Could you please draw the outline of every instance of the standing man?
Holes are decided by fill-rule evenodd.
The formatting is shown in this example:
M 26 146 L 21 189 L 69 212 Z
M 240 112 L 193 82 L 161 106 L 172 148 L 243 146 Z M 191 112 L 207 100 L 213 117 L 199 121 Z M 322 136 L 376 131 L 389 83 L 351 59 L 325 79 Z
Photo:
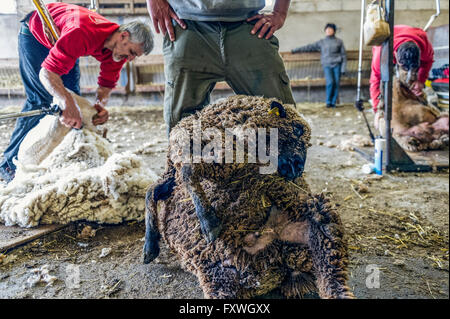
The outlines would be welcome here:
M 22 111 L 28 111 L 41 109 L 50 105 L 54 96 L 64 103 L 60 106 L 63 111 L 60 120 L 66 126 L 80 129 L 82 122 L 80 111 L 68 89 L 80 95 L 80 73 L 78 58 L 82 56 L 92 56 L 100 62 L 100 70 L 95 107 L 98 113 L 93 122 L 94 125 L 104 124 L 108 119 L 108 113 L 105 107 L 112 89 L 114 88 L 119 78 L 121 69 L 124 63 L 144 54 L 148 54 L 154 48 L 150 27 L 140 22 L 131 22 L 120 26 L 110 21 L 98 14 L 79 6 L 62 3 L 53 3 L 46 5 L 60 33 L 59 39 L 53 44 L 47 36 L 37 12 L 31 12 L 22 20 L 18 39 L 19 51 L 19 67 L 27 98 Z M 15 166 L 12 161 L 17 155 L 21 142 L 29 131 L 39 123 L 43 115 L 18 119 L 8 147 L 4 152 L 4 159 L 0 166 L 0 177 L 9 182 L 15 177 Z
M 289 81 L 282 59 L 278 52 L 278 40 L 273 34 L 283 26 L 288 12 L 290 0 L 276 0 L 273 12 L 269 14 L 258 14 L 265 5 L 265 0 L 244 0 L 240 1 L 218 0 L 147 0 L 148 9 L 157 33 L 161 32 L 165 35 L 163 48 L 165 63 L 165 76 L 166 80 L 164 108 L 164 116 L 168 132 L 180 119 L 201 109 L 210 102 L 210 94 L 217 82 L 226 81 L 236 94 L 257 95 L 277 98 L 284 103 L 294 103 Z
M 344 74 L 346 70 L 347 59 L 346 52 L 343 41 L 335 36 L 336 30 L 336 25 L 332 23 L 327 23 L 324 29 L 326 37 L 312 44 L 306 45 L 292 50 L 291 53 L 310 52 L 314 52 L 321 51 L 321 61 L 325 76 L 326 84 L 326 108 L 335 108 L 339 93 L 341 74 Z
M 409 73 L 410 90 L 416 95 L 420 97 L 423 93 L 423 89 L 434 61 L 434 51 L 432 45 L 427 36 L 426 32 L 421 29 L 405 25 L 396 25 L 394 29 L 393 47 L 394 51 L 394 60 L 395 68 L 400 68 Z M 372 50 L 373 55 L 372 60 L 372 68 L 370 80 L 370 94 L 375 115 L 374 120 L 374 127 L 379 130 L 379 123 L 380 119 L 384 119 L 384 104 L 380 88 L 381 76 L 381 46 L 375 46 Z

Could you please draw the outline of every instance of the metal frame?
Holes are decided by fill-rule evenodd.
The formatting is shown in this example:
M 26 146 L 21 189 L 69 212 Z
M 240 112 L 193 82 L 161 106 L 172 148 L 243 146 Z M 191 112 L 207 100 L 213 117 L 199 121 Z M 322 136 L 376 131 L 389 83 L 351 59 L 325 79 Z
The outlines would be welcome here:
M 386 172 L 396 171 L 401 172 L 426 172 L 433 171 L 433 165 L 416 164 L 411 158 L 396 141 L 392 135 L 391 123 L 392 115 L 392 105 L 393 73 L 394 69 L 393 58 L 393 40 L 394 28 L 395 6 L 395 0 L 385 0 L 385 7 L 386 21 L 388 21 L 390 27 L 391 35 L 384 43 L 382 47 L 381 60 L 381 80 L 383 84 L 384 93 L 385 109 L 384 113 L 386 126 L 385 137 L 386 141 L 386 148 L 384 164 Z M 373 156 L 366 154 L 363 150 L 356 149 L 356 152 L 366 159 L 373 162 Z M 436 14 L 429 20 L 432 22 L 436 18 Z M 439 0 L 437 0 L 437 9 L 439 13 Z M 441 166 L 437 169 L 445 169 L 449 167 Z M 431 23 L 427 23 L 428 28 Z M 362 0 L 363 4 L 366 1 Z
M 436 0 L 436 13 L 430 17 L 429 21 L 423 29 L 426 32 L 435 20 L 440 14 L 441 13 L 440 8 L 440 0 Z

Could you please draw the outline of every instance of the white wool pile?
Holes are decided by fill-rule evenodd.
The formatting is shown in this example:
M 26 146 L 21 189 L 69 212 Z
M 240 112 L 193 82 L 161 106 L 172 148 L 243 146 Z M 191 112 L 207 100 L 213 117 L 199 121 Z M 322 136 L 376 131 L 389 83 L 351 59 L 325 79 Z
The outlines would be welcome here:
M 338 149 L 345 151 L 352 151 L 356 148 L 368 147 L 373 146 L 373 141 L 372 143 L 371 139 L 365 136 L 355 134 L 349 139 L 343 140 L 338 147 Z
M 144 216 L 146 190 L 150 184 L 157 180 L 157 175 L 152 171 L 144 168 L 138 156 L 130 152 L 120 153 L 113 153 L 112 145 L 104 138 L 98 134 L 85 128 L 81 130 L 70 130 L 59 145 L 38 165 L 23 165 L 18 161 L 16 175 L 13 181 L 6 186 L 0 186 L 0 222 L 6 225 L 18 225 L 24 227 L 32 227 L 40 223 L 47 224 L 56 223 L 63 224 L 78 220 L 84 220 L 102 223 L 118 223 L 129 220 L 142 220 Z

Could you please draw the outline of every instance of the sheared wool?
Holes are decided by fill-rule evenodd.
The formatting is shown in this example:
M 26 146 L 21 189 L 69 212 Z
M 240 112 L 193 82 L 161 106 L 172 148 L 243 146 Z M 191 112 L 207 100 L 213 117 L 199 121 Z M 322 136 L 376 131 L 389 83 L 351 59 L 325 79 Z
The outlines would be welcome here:
M 145 191 L 157 178 L 156 174 L 143 166 L 139 157 L 131 152 L 114 153 L 112 144 L 86 124 L 82 130 L 69 130 L 60 143 L 39 164 L 26 162 L 16 161 L 17 169 L 15 179 L 6 186 L 0 186 L 0 222 L 6 225 L 18 225 L 22 227 L 32 227 L 41 224 L 50 224 L 54 223 L 63 224 L 79 220 L 84 220 L 102 223 L 118 223 L 129 220 L 140 220 L 144 219 L 145 203 Z M 49 115 L 37 125 L 50 125 L 53 116 Z M 48 132 L 44 126 L 34 132 Z

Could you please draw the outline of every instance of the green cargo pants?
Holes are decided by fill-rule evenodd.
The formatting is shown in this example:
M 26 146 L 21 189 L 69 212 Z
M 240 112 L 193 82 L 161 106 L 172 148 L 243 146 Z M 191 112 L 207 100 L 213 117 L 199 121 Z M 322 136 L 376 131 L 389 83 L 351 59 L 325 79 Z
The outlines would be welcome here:
M 295 104 L 288 77 L 281 57 L 278 52 L 279 47 L 278 40 L 275 36 L 268 40 L 259 38 L 249 32 L 253 29 L 253 23 L 241 22 L 202 22 L 185 20 L 187 27 L 184 31 L 179 25 L 175 26 L 176 41 L 171 42 L 166 34 L 163 47 L 166 79 L 164 105 L 164 117 L 168 132 L 180 120 L 209 104 L 210 100 L 210 94 L 217 82 L 226 81 L 236 94 L 243 94 L 278 98 L 284 103 Z

